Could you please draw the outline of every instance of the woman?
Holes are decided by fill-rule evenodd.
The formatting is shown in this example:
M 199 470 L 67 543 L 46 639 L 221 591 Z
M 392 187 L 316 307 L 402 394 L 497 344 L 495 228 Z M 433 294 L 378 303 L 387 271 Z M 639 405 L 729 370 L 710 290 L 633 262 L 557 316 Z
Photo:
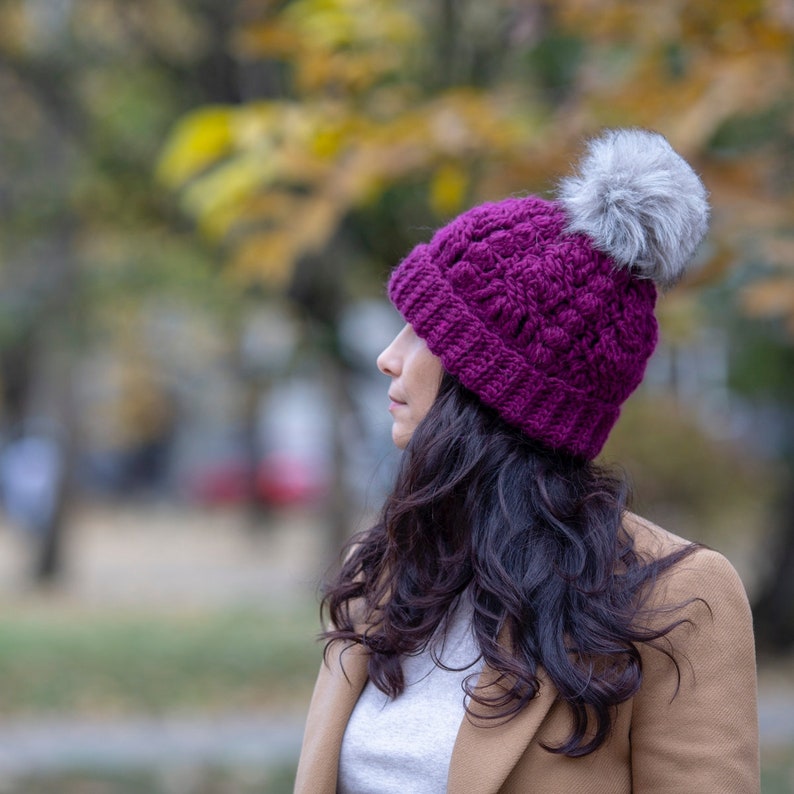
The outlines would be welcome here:
M 577 175 L 562 181 L 556 202 L 530 196 L 474 207 L 413 250 L 392 274 L 388 294 L 407 324 L 377 362 L 388 377 L 393 441 L 404 450 L 401 469 L 378 524 L 354 539 L 339 575 L 328 586 L 324 599 L 331 621 L 322 666 L 311 704 L 296 783 L 298 793 L 568 792 L 755 792 L 759 790 L 754 649 L 750 611 L 739 578 L 724 558 L 627 513 L 625 484 L 593 462 L 618 416 L 620 405 L 638 385 L 658 337 L 654 311 L 657 290 L 678 280 L 705 232 L 708 219 L 707 195 L 698 177 L 659 134 L 619 129 L 591 142 Z

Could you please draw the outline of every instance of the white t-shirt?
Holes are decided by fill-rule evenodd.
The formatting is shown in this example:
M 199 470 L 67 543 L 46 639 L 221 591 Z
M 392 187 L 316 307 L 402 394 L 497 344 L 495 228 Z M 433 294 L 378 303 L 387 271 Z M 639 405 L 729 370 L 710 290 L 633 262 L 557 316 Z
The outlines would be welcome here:
M 471 629 L 472 606 L 465 595 L 452 614 L 445 637 L 431 640 L 436 655 L 451 671 L 435 665 L 429 648 L 416 656 L 404 657 L 402 662 L 406 685 L 404 692 L 393 701 L 368 681 L 350 717 L 341 746 L 338 786 L 338 794 L 441 794 L 446 791 L 449 765 L 457 733 L 465 714 L 465 694 L 462 687 L 465 678 L 482 670 L 482 660 Z

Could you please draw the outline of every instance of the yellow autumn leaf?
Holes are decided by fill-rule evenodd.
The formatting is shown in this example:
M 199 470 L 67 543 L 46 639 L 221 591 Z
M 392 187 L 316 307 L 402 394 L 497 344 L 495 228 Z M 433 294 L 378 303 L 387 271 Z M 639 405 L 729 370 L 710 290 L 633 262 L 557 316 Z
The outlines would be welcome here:
M 290 102 L 272 101 L 265 100 L 248 103 L 235 109 L 230 121 L 232 130 L 236 144 L 242 149 L 247 149 L 260 145 L 263 139 L 278 137 L 287 117 L 295 112 L 295 104 Z
M 269 288 L 278 289 L 285 287 L 289 281 L 296 261 L 296 236 L 282 229 L 248 235 L 235 250 L 231 260 L 229 273 L 232 279 L 244 284 L 259 283 Z
M 283 226 L 290 220 L 300 217 L 305 199 L 291 191 L 274 188 L 257 195 L 246 202 L 244 206 L 239 208 L 237 220 L 241 226 Z
M 293 56 L 303 48 L 303 41 L 296 31 L 283 24 L 276 22 L 269 22 L 262 24 L 252 24 L 237 31 L 232 40 L 232 48 L 238 56 L 250 59 L 257 57 L 288 57 Z
M 232 150 L 234 138 L 231 121 L 234 109 L 228 107 L 214 106 L 193 112 L 182 119 L 171 134 L 157 166 L 157 176 L 168 187 L 179 187 Z
M 300 45 L 284 56 L 295 67 L 295 81 L 300 92 L 311 93 L 331 87 L 357 93 L 366 91 L 387 75 L 396 73 L 405 66 L 409 44 L 415 44 L 423 34 L 413 16 L 393 0 L 297 0 L 288 5 L 280 17 L 280 25 L 299 41 Z
M 273 182 L 278 173 L 278 164 L 275 155 L 268 156 L 264 153 L 250 152 L 223 163 L 205 175 L 197 179 L 184 190 L 182 197 L 183 205 L 188 213 L 195 217 L 202 231 L 213 239 L 219 237 L 227 224 L 228 213 L 239 207 L 246 201 Z
M 293 216 L 292 231 L 299 241 L 296 250 L 300 253 L 320 250 L 326 245 L 336 229 L 344 208 L 337 200 L 321 195 L 315 198 L 305 201 L 299 216 Z
M 3 19 L 0 28 L 0 48 L 8 55 L 18 56 L 24 53 L 26 49 L 30 47 L 32 42 L 32 37 L 30 27 L 30 10 L 23 4 L 7 4 L 3 11 Z
M 462 208 L 469 184 L 469 176 L 465 169 L 457 164 L 449 163 L 441 166 L 434 174 L 430 184 L 430 205 L 437 215 L 444 217 L 453 215 Z
M 392 44 L 405 44 L 418 39 L 422 32 L 413 15 L 396 0 L 295 0 L 284 10 L 283 19 L 296 30 L 316 49 L 360 48 L 367 45 L 381 46 Z
M 334 126 L 330 125 L 316 129 L 314 134 L 310 143 L 311 151 L 313 154 L 322 159 L 332 159 L 339 153 L 345 143 L 344 132 L 338 125 Z

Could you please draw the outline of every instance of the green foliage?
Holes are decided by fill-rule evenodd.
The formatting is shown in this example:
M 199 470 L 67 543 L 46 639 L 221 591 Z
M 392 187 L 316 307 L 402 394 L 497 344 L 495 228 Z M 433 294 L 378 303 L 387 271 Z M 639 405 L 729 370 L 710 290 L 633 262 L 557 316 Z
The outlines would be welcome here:
M 634 492 L 633 509 L 671 530 L 689 538 L 723 547 L 737 537 L 762 536 L 768 522 L 767 506 L 779 484 L 771 466 L 758 461 L 757 457 L 733 442 L 716 440 L 708 435 L 693 415 L 675 401 L 642 390 L 628 401 L 605 449 L 604 460 L 619 462 L 629 473 Z
M 538 83 L 549 100 L 555 102 L 564 101 L 575 89 L 577 75 L 585 55 L 586 43 L 582 37 L 565 32 L 553 30 L 526 53 L 526 60 L 529 72 Z
M 206 59 L 213 58 L 215 12 L 208 6 L 168 0 L 130 4 L 116 0 L 80 0 L 64 5 L 9 0 L 0 5 L 0 98 L 4 111 L 0 126 L 0 206 L 4 220 L 0 227 L 0 325 L 23 329 L 18 335 L 3 333 L 0 344 L 20 346 L 33 332 L 82 341 L 107 322 L 106 302 L 144 300 L 165 290 L 183 296 L 181 262 L 191 258 L 200 265 L 209 259 L 198 240 L 183 233 L 169 198 L 152 188 L 155 159 L 174 117 L 208 98 L 210 88 L 195 77 Z M 217 291 L 208 280 L 202 290 L 208 296 Z
M 318 630 L 315 610 L 295 608 L 274 614 L 251 609 L 201 614 L 67 614 L 6 614 L 0 621 L 0 677 L 5 682 L 0 695 L 0 707 L 4 714 L 49 714 L 66 713 L 78 715 L 162 714 L 176 711 L 199 712 L 285 708 L 307 699 L 321 655 L 314 638 Z
M 733 333 L 734 341 L 731 350 L 731 389 L 740 394 L 762 400 L 771 400 L 794 407 L 794 351 L 780 324 L 743 321 L 737 323 Z
M 790 794 L 794 781 L 794 752 L 792 747 L 783 745 L 769 750 L 762 754 L 762 765 L 761 790 L 766 794 Z
M 759 113 L 739 114 L 727 120 L 715 130 L 709 145 L 712 150 L 735 157 L 745 155 L 766 145 L 773 144 L 786 134 L 785 128 L 792 110 L 790 100 L 764 108 Z

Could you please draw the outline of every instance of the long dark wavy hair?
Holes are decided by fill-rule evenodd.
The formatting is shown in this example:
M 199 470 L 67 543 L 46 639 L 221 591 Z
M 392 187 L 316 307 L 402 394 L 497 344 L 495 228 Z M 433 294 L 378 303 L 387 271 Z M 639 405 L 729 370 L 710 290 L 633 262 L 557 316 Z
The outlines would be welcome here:
M 400 657 L 421 652 L 437 631 L 443 631 L 449 610 L 468 589 L 473 606 L 473 632 L 485 663 L 500 674 L 503 694 L 490 699 L 476 688 L 476 676 L 465 679 L 469 712 L 477 714 L 477 704 L 495 708 L 498 719 L 514 717 L 539 691 L 538 669 L 542 666 L 573 714 L 573 730 L 562 745 L 546 749 L 571 756 L 583 756 L 599 748 L 610 734 L 616 705 L 634 696 L 643 680 L 639 643 L 653 643 L 684 621 L 675 618 L 661 628 L 647 628 L 654 613 L 646 603 L 655 578 L 697 548 L 693 543 L 662 559 L 642 560 L 621 525 L 629 494 L 625 479 L 581 458 L 544 448 L 509 425 L 446 372 L 435 402 L 406 447 L 395 485 L 375 526 L 353 538 L 340 571 L 326 587 L 323 604 L 333 628 L 323 633 L 327 649 L 335 640 L 361 644 L 369 651 L 368 674 L 377 687 L 393 698 L 405 689 Z

